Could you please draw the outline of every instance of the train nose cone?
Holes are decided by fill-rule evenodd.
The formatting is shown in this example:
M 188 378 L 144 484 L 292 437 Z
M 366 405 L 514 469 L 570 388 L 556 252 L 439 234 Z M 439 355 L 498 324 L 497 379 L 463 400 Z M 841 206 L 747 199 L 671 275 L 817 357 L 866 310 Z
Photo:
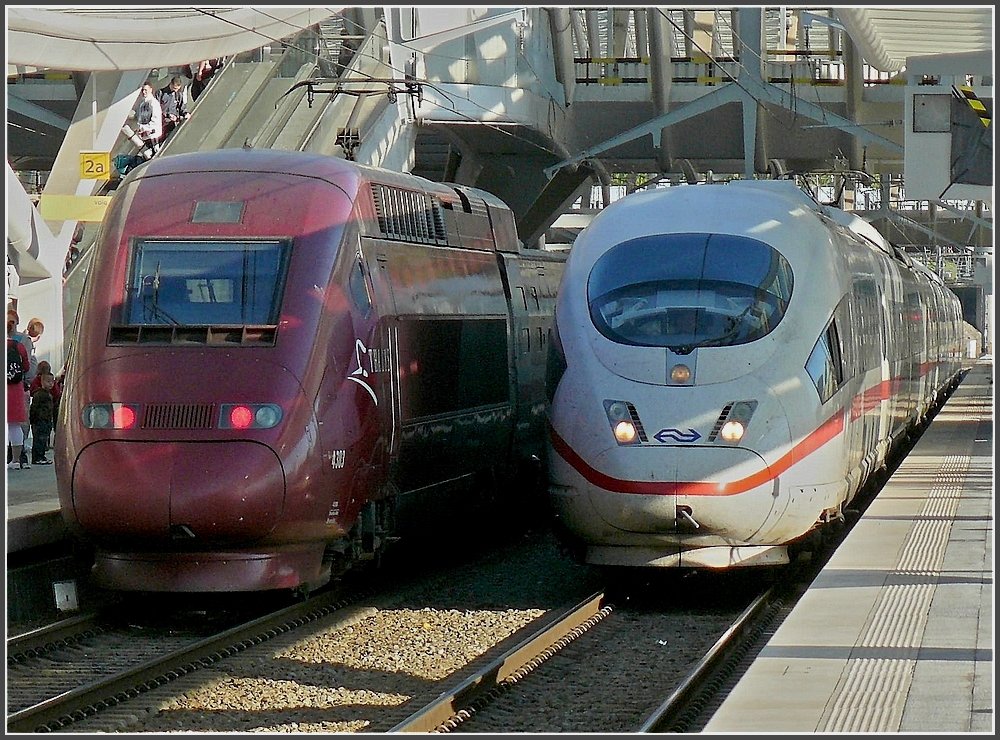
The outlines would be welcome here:
M 250 442 L 179 442 L 150 445 L 140 442 L 102 441 L 86 447 L 78 458 L 72 474 L 72 498 L 75 517 L 83 529 L 93 537 L 135 538 L 161 547 L 165 541 L 238 542 L 262 538 L 274 528 L 283 510 L 285 483 L 281 463 L 267 446 Z
M 760 527 L 774 507 L 772 475 L 763 459 L 752 451 L 735 448 L 688 446 L 677 448 L 662 446 L 616 448 L 597 457 L 595 467 L 611 474 L 611 492 L 597 488 L 591 489 L 591 503 L 605 522 L 618 529 L 635 533 L 662 533 L 674 531 L 677 526 L 693 527 L 691 519 L 682 516 L 683 522 L 677 522 L 679 506 L 698 523 L 698 532 L 748 536 Z

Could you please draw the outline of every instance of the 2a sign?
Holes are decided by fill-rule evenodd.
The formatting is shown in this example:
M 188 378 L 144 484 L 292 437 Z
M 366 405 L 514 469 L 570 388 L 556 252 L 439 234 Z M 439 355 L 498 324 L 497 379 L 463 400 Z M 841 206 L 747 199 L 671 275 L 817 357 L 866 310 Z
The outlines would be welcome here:
M 80 179 L 109 179 L 111 170 L 110 156 L 110 152 L 81 151 L 80 154 Z

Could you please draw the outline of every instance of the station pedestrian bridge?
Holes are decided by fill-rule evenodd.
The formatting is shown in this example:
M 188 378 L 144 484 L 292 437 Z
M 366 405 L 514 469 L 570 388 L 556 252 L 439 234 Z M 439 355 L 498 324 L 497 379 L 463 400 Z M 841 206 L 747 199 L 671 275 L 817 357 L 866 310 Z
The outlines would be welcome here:
M 161 86 L 191 62 L 225 56 L 226 64 L 192 106 L 192 117 L 166 141 L 162 154 L 239 146 L 314 151 L 490 190 L 512 206 L 525 245 L 541 245 L 558 221 L 596 190 L 605 196 L 615 184 L 633 188 L 665 181 L 694 183 L 732 177 L 812 175 L 846 205 L 877 210 L 892 239 L 927 251 L 934 262 L 962 264 L 965 279 L 992 287 L 992 7 L 790 8 L 549 7 L 405 8 L 43 8 L 7 8 L 8 286 L 26 315 L 41 317 L 49 327 L 69 326 L 86 266 L 86 250 L 121 173 L 115 165 L 136 152 L 122 130 L 147 78 Z M 39 356 L 62 366 L 64 336 L 54 330 L 43 335 Z M 85 256 L 64 274 L 67 249 L 75 240 Z

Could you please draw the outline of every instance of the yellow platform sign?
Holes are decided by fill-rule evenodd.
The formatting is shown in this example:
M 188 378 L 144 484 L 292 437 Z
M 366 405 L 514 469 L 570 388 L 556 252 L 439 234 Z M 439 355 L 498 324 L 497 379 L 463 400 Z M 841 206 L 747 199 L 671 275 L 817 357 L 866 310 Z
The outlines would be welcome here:
M 84 151 L 80 151 L 80 179 L 110 179 L 111 175 L 110 152 Z
M 99 222 L 103 220 L 104 215 L 112 196 L 43 195 L 39 201 L 39 211 L 43 219 L 57 221 L 74 221 Z

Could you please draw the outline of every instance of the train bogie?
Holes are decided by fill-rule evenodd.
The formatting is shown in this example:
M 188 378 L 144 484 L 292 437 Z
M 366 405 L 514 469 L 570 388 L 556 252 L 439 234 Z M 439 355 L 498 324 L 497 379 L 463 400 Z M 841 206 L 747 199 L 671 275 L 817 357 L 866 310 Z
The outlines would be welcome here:
M 95 544 L 95 580 L 112 589 L 154 591 L 244 591 L 316 588 L 358 560 L 375 559 L 396 534 L 402 502 L 493 473 L 507 474 L 544 457 L 544 390 L 537 367 L 544 367 L 544 345 L 517 344 L 522 329 L 547 335 L 564 258 L 525 251 L 517 241 L 511 211 L 489 193 L 365 167 L 330 157 L 292 152 L 223 150 L 157 158 L 135 170 L 121 183 L 105 218 L 81 302 L 59 421 L 55 459 L 61 509 L 70 529 Z
M 607 208 L 577 238 L 567 264 L 556 309 L 557 351 L 550 383 L 550 497 L 558 530 L 586 561 L 599 564 L 676 567 L 726 567 L 787 562 L 789 547 L 826 523 L 840 520 L 853 497 L 882 464 L 901 435 L 917 426 L 935 398 L 959 373 L 956 348 L 962 318 L 958 303 L 938 279 L 918 269 L 868 225 L 843 212 L 819 206 L 790 183 L 746 182 L 725 185 L 672 187 L 627 197 Z M 916 323 L 930 305 L 938 306 L 933 331 L 921 332 Z

